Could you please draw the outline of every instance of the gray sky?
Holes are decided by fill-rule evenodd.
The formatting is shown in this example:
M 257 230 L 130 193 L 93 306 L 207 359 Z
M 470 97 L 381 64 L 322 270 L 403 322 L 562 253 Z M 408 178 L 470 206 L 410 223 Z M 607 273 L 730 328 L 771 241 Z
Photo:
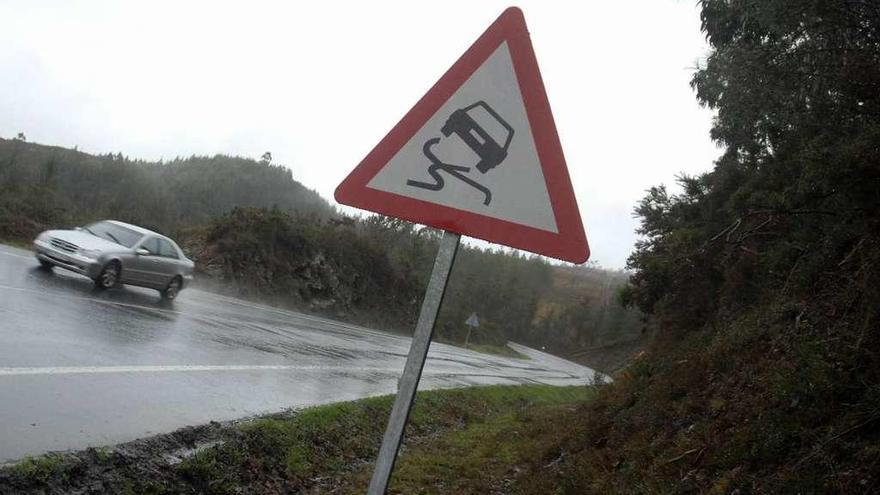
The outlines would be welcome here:
M 257 158 L 270 150 L 276 162 L 290 166 L 296 178 L 331 201 L 333 189 L 509 3 L 496 1 L 244 2 L 152 1 L 148 2 L 0 0 L 0 138 L 24 132 L 30 141 L 72 147 L 92 153 L 119 152 L 134 158 L 153 159 L 221 153 Z M 631 210 L 646 188 L 661 183 L 672 184 L 677 173 L 707 171 L 719 152 L 708 137 L 712 114 L 698 106 L 688 83 L 696 62 L 707 54 L 694 1 L 659 0 L 555 2 L 521 1 L 561 139 L 592 252 L 591 259 L 608 268 L 622 268 L 636 238 Z

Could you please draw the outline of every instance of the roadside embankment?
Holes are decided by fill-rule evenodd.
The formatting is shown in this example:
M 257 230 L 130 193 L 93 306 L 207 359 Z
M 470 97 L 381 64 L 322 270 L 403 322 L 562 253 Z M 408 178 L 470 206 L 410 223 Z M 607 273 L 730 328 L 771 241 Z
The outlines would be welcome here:
M 229 424 L 212 423 L 109 448 L 50 454 L 0 468 L 0 493 L 150 493 L 154 494 L 175 493 L 363 493 L 370 478 L 372 463 L 379 446 L 393 397 L 384 396 L 305 409 Z M 412 493 L 426 490 L 447 493 L 486 493 L 514 485 L 519 474 L 527 471 L 518 466 L 553 463 L 562 453 L 555 451 L 553 437 L 565 434 L 560 417 L 575 414 L 576 407 L 594 395 L 591 387 L 528 386 L 495 386 L 419 393 L 412 413 L 391 491 L 395 493 Z

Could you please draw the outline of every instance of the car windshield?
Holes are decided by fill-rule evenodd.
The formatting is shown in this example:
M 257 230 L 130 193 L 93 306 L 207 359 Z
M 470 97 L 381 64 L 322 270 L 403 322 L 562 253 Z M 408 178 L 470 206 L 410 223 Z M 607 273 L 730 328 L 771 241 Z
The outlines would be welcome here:
M 98 237 L 104 238 L 129 248 L 135 245 L 143 235 L 133 230 L 108 222 L 98 222 L 84 227 L 84 230 Z

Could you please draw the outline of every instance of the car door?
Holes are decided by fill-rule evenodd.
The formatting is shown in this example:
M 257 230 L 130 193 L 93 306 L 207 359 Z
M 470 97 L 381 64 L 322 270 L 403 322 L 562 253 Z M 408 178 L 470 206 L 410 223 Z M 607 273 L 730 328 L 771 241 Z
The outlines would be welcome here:
M 158 282 L 162 288 L 166 287 L 178 272 L 179 255 L 177 249 L 166 239 L 158 238 L 159 248 L 159 255 L 160 262 L 157 266 L 157 274 L 159 278 Z
M 135 250 L 142 249 L 147 252 L 143 254 L 135 254 L 123 269 L 125 281 L 134 285 L 138 285 L 150 287 L 155 287 L 159 284 L 160 278 L 157 272 L 157 266 L 159 262 L 159 239 L 154 236 L 149 236 L 138 245 L 135 246 Z

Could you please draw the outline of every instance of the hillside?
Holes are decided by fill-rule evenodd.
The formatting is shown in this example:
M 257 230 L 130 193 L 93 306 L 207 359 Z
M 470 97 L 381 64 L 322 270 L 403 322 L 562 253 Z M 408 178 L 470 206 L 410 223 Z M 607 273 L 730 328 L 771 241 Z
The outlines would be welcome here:
M 236 206 L 271 207 L 328 217 L 334 215 L 334 210 L 327 201 L 295 180 L 288 168 L 267 162 L 227 156 L 177 158 L 166 163 L 126 159 L 122 154 L 91 155 L 79 151 L 27 142 L 21 139 L 0 139 L 0 239 L 29 238 L 49 226 L 75 225 L 99 218 L 115 218 L 171 234 L 181 227 L 202 224 Z
M 643 238 L 628 261 L 635 274 L 624 298 L 653 316 L 658 326 L 649 350 L 600 393 L 596 400 L 579 408 L 568 436 L 554 445 L 562 460 L 524 466 L 515 493 L 876 493 L 880 487 L 880 141 L 880 7 L 875 2 L 823 2 L 708 0 L 701 2 L 703 27 L 713 51 L 692 79 L 699 101 L 718 112 L 711 135 L 725 148 L 711 173 L 681 178 L 682 194 L 670 194 L 663 186 L 652 188 L 636 208 Z

